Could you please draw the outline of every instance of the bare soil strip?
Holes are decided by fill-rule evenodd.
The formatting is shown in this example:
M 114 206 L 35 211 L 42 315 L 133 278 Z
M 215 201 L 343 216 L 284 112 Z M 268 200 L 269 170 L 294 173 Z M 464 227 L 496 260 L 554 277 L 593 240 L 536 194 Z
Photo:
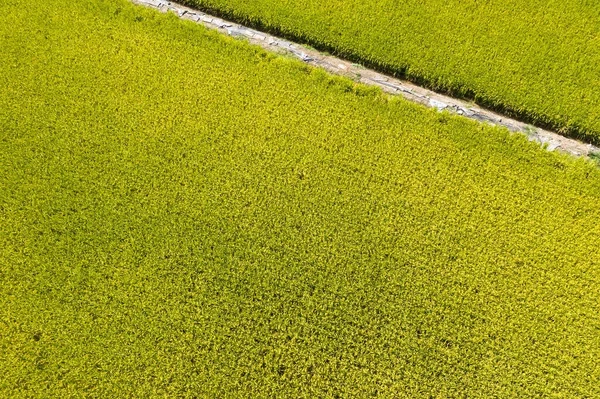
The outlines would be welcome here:
M 513 132 L 524 134 L 531 141 L 537 142 L 549 151 L 557 151 L 577 156 L 598 157 L 600 153 L 600 148 L 516 120 L 480 107 L 471 103 L 434 92 L 406 81 L 400 80 L 339 58 L 319 52 L 307 46 L 285 40 L 260 31 L 255 30 L 170 1 L 158 0 L 131 0 L 135 3 L 154 8 L 163 12 L 175 12 L 180 18 L 193 21 L 230 36 L 244 39 L 269 51 L 292 56 L 310 65 L 321 68 L 331 73 L 347 77 L 353 80 L 367 85 L 380 87 L 384 92 L 394 95 L 400 95 L 409 100 L 438 110 L 460 115 L 481 122 L 504 127 Z

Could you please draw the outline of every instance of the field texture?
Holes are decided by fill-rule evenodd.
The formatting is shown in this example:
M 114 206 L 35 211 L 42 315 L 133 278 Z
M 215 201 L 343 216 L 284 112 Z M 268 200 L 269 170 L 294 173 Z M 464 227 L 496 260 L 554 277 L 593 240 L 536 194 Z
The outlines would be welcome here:
M 197 6 L 243 22 L 307 42 L 317 47 L 451 94 L 475 100 L 481 104 L 543 126 L 556 129 L 565 135 L 576 137 L 600 145 L 600 2 L 572 0 L 427 0 L 252 0 L 183 0 L 187 4 Z
M 600 397 L 600 223 L 600 171 L 590 163 L 549 153 L 505 131 L 431 111 L 327 75 L 159 13 L 118 0 L 13 1 L 0 3 L 0 354 L 0 398 L 96 397 L 303 398 L 410 397 L 553 397 L 586 398 Z

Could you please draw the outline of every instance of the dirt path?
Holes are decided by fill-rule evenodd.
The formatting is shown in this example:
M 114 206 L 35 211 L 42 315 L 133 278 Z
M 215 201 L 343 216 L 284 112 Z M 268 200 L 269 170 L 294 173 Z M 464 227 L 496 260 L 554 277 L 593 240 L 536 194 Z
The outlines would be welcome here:
M 429 107 L 459 115 L 482 122 L 505 127 L 511 131 L 521 133 L 527 136 L 530 141 L 537 142 L 549 151 L 559 151 L 577 156 L 594 157 L 600 156 L 600 148 L 548 131 L 490 111 L 471 103 L 440 94 L 405 81 L 394 78 L 363 67 L 333 56 L 321 53 L 307 46 L 291 42 L 205 13 L 176 3 L 164 0 L 131 0 L 135 3 L 153 8 L 163 12 L 174 12 L 181 18 L 196 22 L 230 36 L 244 38 L 253 44 L 258 45 L 269 51 L 293 56 L 310 65 L 324 69 L 331 73 L 348 77 L 357 82 L 381 88 L 384 92 L 394 95 L 400 95 L 409 100 Z

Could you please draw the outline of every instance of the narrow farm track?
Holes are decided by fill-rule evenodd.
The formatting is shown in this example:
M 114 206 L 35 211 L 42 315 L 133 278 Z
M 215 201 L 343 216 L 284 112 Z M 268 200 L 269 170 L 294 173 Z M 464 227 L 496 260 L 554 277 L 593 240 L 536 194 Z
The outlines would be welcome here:
M 410 101 L 422 104 L 429 107 L 459 115 L 484 123 L 504 127 L 511 131 L 525 135 L 531 141 L 538 143 L 549 151 L 557 151 L 573 155 L 594 158 L 600 154 L 600 148 L 520 121 L 491 111 L 471 103 L 441 94 L 405 81 L 386 75 L 328 54 L 324 54 L 304 45 L 286 40 L 176 3 L 162 0 L 131 0 L 137 4 L 153 8 L 163 12 L 174 12 L 182 19 L 190 20 L 227 35 L 244 39 L 269 51 L 294 57 L 309 65 L 323 69 L 333 74 L 344 76 L 360 83 L 381 88 L 384 92 L 394 95 L 399 95 Z

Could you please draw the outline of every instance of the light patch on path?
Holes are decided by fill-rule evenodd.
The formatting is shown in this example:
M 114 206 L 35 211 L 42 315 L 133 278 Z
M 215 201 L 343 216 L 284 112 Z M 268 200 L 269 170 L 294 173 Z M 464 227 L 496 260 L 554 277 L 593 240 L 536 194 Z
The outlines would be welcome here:
M 519 121 L 488 110 L 468 102 L 437 93 L 406 81 L 400 80 L 333 56 L 321 53 L 309 47 L 276 37 L 211 15 L 176 3 L 164 0 L 131 0 L 135 3 L 153 8 L 163 12 L 175 12 L 180 18 L 190 20 L 227 35 L 242 38 L 269 51 L 292 56 L 310 65 L 321 68 L 333 74 L 344 76 L 361 83 L 381 88 L 386 93 L 402 96 L 410 101 L 422 104 L 428 107 L 458 115 L 481 122 L 504 127 L 513 132 L 524 134 L 530 141 L 537 142 L 549 151 L 558 151 L 577 156 L 592 158 L 600 154 L 600 148 Z

